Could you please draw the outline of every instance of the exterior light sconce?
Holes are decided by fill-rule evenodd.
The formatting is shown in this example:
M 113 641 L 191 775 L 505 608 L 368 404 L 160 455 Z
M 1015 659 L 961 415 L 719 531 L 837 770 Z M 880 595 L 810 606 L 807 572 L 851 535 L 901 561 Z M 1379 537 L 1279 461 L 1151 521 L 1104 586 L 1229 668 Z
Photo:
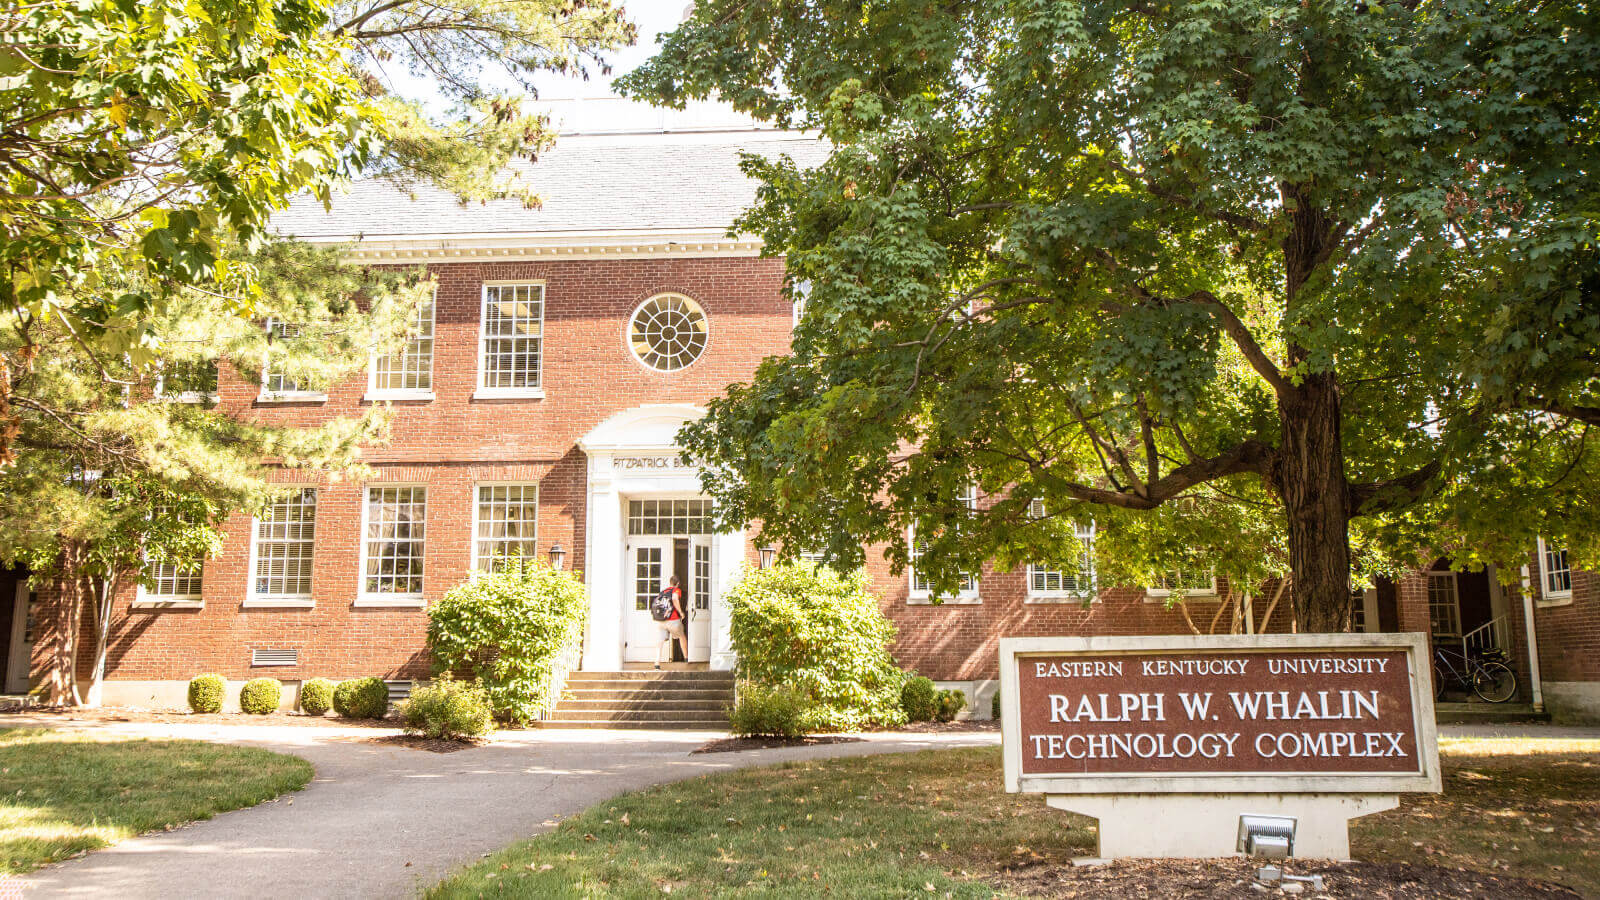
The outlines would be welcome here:
M 550 563 L 552 568 L 557 571 L 563 570 L 566 555 L 566 551 L 559 541 L 551 546 L 549 552 Z
M 772 567 L 776 554 L 776 548 L 769 546 L 765 546 L 758 549 L 760 565 L 760 569 L 767 569 Z

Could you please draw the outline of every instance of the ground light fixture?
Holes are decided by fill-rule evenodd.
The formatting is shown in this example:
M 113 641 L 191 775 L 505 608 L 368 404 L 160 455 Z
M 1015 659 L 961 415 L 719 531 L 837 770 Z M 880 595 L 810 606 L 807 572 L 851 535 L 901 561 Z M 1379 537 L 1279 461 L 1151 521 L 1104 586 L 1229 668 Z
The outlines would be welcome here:
M 760 565 L 760 568 L 765 569 L 771 568 L 776 554 L 776 548 L 771 546 L 763 546 L 758 549 Z
M 567 551 L 559 541 L 550 546 L 549 555 L 551 567 L 557 571 L 562 571 Z
M 1237 850 L 1247 855 L 1275 859 L 1282 859 L 1293 855 L 1297 821 L 1294 817 L 1246 814 L 1239 818 Z

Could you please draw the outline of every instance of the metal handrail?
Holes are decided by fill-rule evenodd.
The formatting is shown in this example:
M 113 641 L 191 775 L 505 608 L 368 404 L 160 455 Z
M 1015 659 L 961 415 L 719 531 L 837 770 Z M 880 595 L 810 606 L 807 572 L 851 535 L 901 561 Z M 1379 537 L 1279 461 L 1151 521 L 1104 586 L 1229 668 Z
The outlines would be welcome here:
M 1506 651 L 1508 647 L 1508 616 L 1501 615 L 1464 634 L 1461 639 L 1464 656 L 1471 659 L 1490 649 Z

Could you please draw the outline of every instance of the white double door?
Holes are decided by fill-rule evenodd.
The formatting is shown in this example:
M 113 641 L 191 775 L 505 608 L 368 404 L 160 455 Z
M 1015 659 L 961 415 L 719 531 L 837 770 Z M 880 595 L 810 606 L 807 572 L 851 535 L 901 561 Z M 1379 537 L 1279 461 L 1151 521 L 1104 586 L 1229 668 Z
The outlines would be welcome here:
M 624 638 L 623 659 L 627 662 L 650 662 L 668 659 L 661 645 L 661 625 L 652 619 L 649 609 L 651 600 L 668 584 L 671 576 L 676 574 L 682 587 L 687 623 L 687 659 L 691 662 L 704 662 L 710 659 L 711 632 L 712 548 L 710 535 L 674 536 L 635 535 L 627 537 L 624 580 L 631 593 L 624 605 Z

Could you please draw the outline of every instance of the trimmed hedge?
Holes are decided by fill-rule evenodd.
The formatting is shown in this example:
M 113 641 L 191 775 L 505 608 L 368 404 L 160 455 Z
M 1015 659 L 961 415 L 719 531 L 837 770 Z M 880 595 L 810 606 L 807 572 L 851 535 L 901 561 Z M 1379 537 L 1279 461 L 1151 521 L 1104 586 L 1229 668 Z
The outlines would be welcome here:
M 933 681 L 925 676 L 915 675 L 907 679 L 901 691 L 901 702 L 907 721 L 916 722 L 934 721 L 938 711 L 938 692 Z
M 282 698 L 282 683 L 275 678 L 261 677 L 249 681 L 242 687 L 239 700 L 241 709 L 248 714 L 265 715 L 277 711 Z
M 937 699 L 937 706 L 935 717 L 939 722 L 952 722 L 967 704 L 964 692 L 959 689 L 939 691 Z
M 314 678 L 303 683 L 300 690 L 300 702 L 301 708 L 307 715 L 320 717 L 326 714 L 332 706 L 333 696 L 335 686 L 334 682 L 324 678 Z
M 382 719 L 388 712 L 388 686 L 383 680 L 374 676 L 342 681 L 333 690 L 333 708 L 341 717 Z
M 476 684 L 454 681 L 447 674 L 426 687 L 415 689 L 407 700 L 399 706 L 406 731 L 434 739 L 461 740 L 480 738 L 487 734 L 493 726 L 493 715 L 484 690 Z
M 808 720 L 813 718 L 814 706 L 809 697 L 798 688 L 786 685 L 770 686 L 754 683 L 746 683 L 740 686 L 736 704 L 730 711 L 730 731 L 737 737 L 765 737 L 798 738 L 810 729 Z
M 730 635 L 741 679 L 770 687 L 789 685 L 801 690 L 812 703 L 805 717 L 809 731 L 851 731 L 872 726 L 897 726 L 906 720 L 900 697 L 905 675 L 895 664 L 889 651 L 895 632 L 868 588 L 864 572 L 843 574 L 802 561 L 780 564 L 764 570 L 748 568 L 725 596 L 731 615 Z
M 215 674 L 203 674 L 191 680 L 188 687 L 188 705 L 194 713 L 216 713 L 221 711 L 226 689 L 226 683 L 222 676 Z
M 992 694 L 991 703 L 991 719 L 1000 719 L 1002 714 L 1001 711 L 1001 695 L 998 689 Z

